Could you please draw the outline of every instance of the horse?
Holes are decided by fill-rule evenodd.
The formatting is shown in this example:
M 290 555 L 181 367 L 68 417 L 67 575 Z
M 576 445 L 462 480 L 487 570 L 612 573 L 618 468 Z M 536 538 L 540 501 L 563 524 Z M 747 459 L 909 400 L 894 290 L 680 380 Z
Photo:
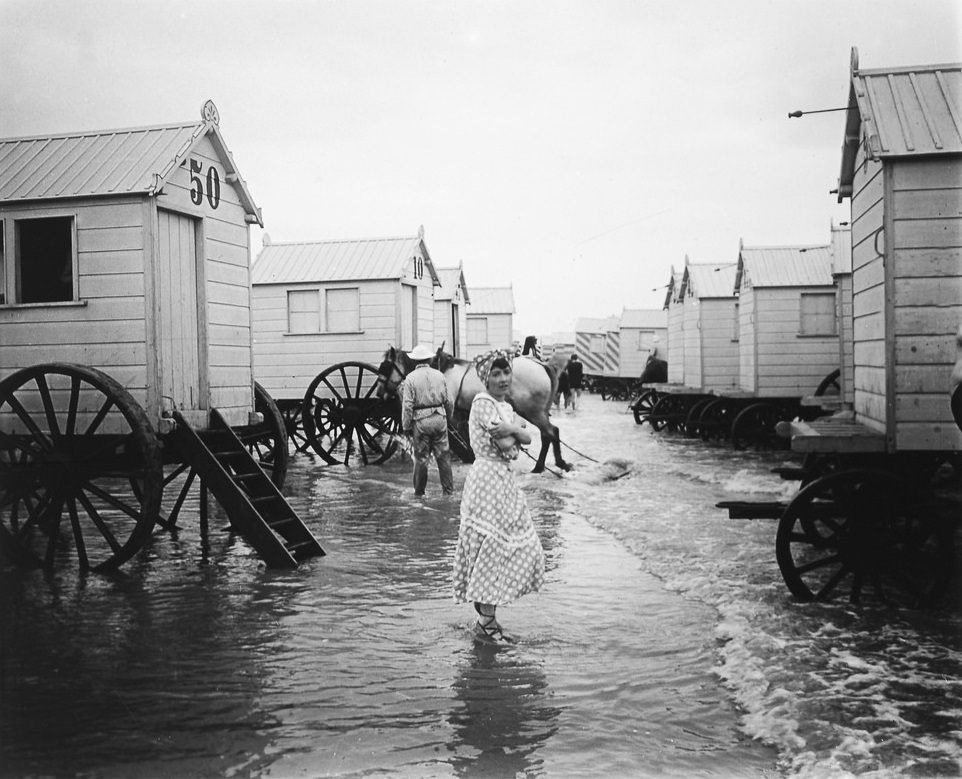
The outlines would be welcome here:
M 544 472 L 548 448 L 552 447 L 556 466 L 566 471 L 571 467 L 561 456 L 559 429 L 550 422 L 549 411 L 557 386 L 557 374 L 548 365 L 526 357 L 516 357 L 512 363 L 512 387 L 508 400 L 515 412 L 539 429 L 541 436 L 541 449 L 533 473 Z M 443 374 L 456 409 L 467 413 L 475 396 L 485 390 L 473 362 L 456 358 L 439 348 L 430 364 Z M 395 392 L 402 381 L 416 366 L 407 353 L 392 346 L 385 353 L 379 370 L 386 392 Z

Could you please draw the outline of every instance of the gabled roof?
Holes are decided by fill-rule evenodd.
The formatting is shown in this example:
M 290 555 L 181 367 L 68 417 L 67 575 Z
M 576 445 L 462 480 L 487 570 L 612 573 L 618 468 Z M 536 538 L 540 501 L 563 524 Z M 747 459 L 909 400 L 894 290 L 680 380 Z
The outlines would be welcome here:
M 219 115 L 212 101 L 207 101 L 201 109 L 202 121 L 169 125 L 19 138 L 0 139 L 0 202 L 142 194 L 153 196 L 159 194 L 175 170 L 204 137 L 209 137 L 225 170 L 227 181 L 236 188 L 250 221 L 263 226 L 260 211 L 255 204 L 238 170 L 219 130 Z
M 575 332 L 558 332 L 556 331 L 540 338 L 540 342 L 543 347 L 556 346 L 572 346 L 576 343 Z
M 666 296 L 662 309 L 667 310 L 672 302 L 677 302 L 680 298 L 680 289 L 683 276 L 683 272 L 677 272 L 672 264 L 671 269 L 671 274 L 669 282 L 666 286 Z M 686 266 L 688 263 L 687 254 L 685 258 Z
M 580 318 L 576 320 L 575 329 L 577 333 L 594 333 L 603 334 L 609 332 L 618 330 L 620 325 L 620 317 L 611 316 L 603 318 Z
M 952 154 L 962 153 L 962 63 L 879 69 L 858 69 L 858 50 L 853 47 L 851 54 L 851 77 L 838 195 L 839 203 L 845 196 L 850 196 L 856 155 L 860 144 L 864 142 L 867 155 L 875 161 L 888 157 Z
M 832 253 L 830 245 L 806 246 L 741 247 L 733 290 L 739 291 L 747 275 L 753 287 L 786 287 L 829 286 L 833 285 L 832 270 Z
M 435 300 L 452 300 L 459 285 L 460 285 L 464 302 L 470 304 L 471 301 L 463 272 L 463 263 L 459 263 L 459 266 L 455 268 L 436 268 L 440 284 L 440 289 L 435 292 Z
M 421 235 L 407 237 L 280 243 L 266 243 L 252 265 L 252 284 L 285 284 L 342 281 L 389 280 L 402 278 L 412 257 L 420 251 L 431 275 L 434 286 L 439 286 L 440 282 Z
M 736 263 L 700 263 L 686 265 L 679 294 L 682 299 L 689 295 L 698 299 L 721 298 L 734 298 L 734 285 L 736 273 Z
M 651 329 L 662 329 L 667 327 L 667 316 L 664 309 L 624 309 L 620 321 L 620 325 L 622 329 L 628 328 Z
M 515 306 L 513 292 L 513 287 L 486 287 L 474 288 L 472 295 L 472 303 L 467 315 L 502 314 L 515 314 Z

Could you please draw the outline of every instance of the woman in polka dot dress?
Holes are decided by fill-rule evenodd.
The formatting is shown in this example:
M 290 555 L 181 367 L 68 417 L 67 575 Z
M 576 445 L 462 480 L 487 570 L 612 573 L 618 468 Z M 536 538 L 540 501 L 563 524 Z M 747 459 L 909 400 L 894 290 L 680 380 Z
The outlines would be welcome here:
M 479 393 L 472 402 L 469 420 L 470 443 L 476 458 L 465 481 L 461 505 L 459 538 L 454 557 L 453 578 L 455 598 L 461 602 L 473 601 L 478 615 L 474 633 L 479 640 L 496 643 L 507 640 L 496 618 L 496 607 L 541 588 L 544 576 L 544 554 L 524 497 L 514 477 L 511 464 L 518 455 L 520 445 L 529 443 L 532 439 L 505 399 L 511 389 L 511 361 L 506 352 L 494 352 L 477 359 L 476 369 L 488 392 Z

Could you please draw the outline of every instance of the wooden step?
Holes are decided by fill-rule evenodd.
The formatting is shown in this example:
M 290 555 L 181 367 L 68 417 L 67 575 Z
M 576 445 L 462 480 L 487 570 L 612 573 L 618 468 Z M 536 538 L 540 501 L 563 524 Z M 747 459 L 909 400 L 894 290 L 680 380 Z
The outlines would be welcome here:
M 308 557 L 325 554 L 319 543 L 244 445 L 215 409 L 211 411 L 212 429 L 195 431 L 186 420 L 175 412 L 178 425 L 175 434 L 179 436 L 182 450 L 207 487 L 226 511 L 233 527 L 242 534 L 269 566 L 293 568 Z

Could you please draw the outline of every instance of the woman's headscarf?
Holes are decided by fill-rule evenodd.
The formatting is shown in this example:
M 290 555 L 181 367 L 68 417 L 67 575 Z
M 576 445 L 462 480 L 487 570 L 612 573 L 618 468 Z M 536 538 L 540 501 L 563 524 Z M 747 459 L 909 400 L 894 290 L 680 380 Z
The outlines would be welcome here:
M 505 360 L 511 366 L 514 354 L 508 350 L 497 349 L 478 356 L 474 362 L 476 370 L 482 382 L 486 388 L 488 379 L 493 363 L 500 358 Z

